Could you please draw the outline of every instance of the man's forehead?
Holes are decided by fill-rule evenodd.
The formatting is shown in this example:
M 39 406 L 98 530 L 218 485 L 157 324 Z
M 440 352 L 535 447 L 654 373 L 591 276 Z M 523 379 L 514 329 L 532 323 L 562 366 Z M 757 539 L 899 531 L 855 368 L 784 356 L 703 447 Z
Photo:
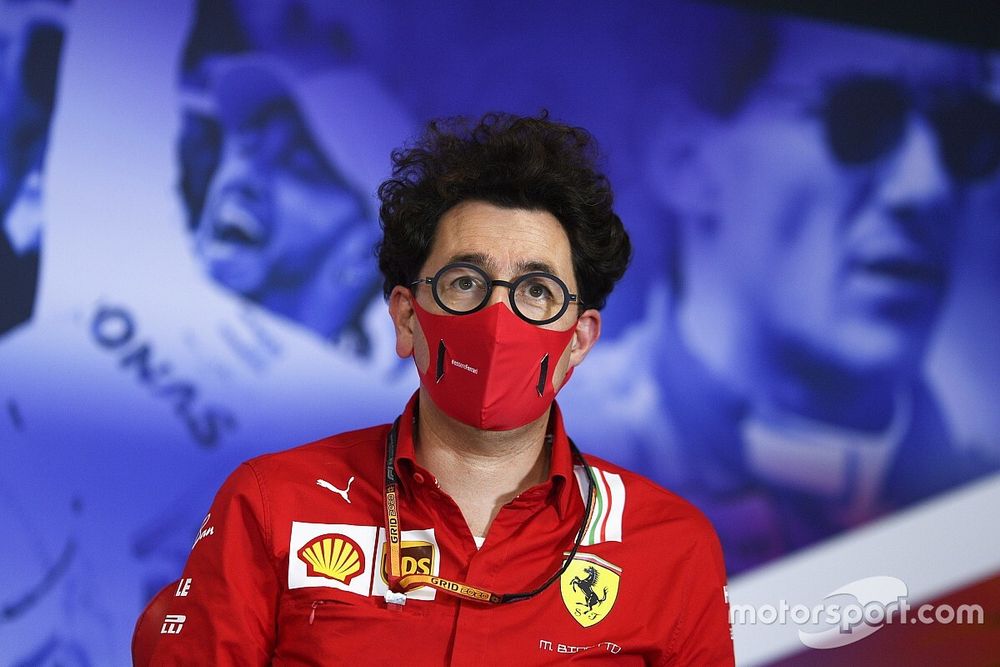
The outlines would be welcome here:
M 862 27 L 842 27 L 797 20 L 784 20 L 778 24 L 779 44 L 769 79 L 784 84 L 809 84 L 851 74 L 879 75 L 897 77 L 914 83 L 975 85 L 982 83 L 984 71 L 982 59 L 967 49 Z
M 448 263 L 462 262 L 473 264 L 485 270 L 493 275 L 507 267 L 501 265 L 499 258 L 489 253 L 483 252 L 457 252 L 447 259 Z M 538 271 L 552 273 L 556 270 L 547 259 L 523 257 L 513 259 L 511 268 L 518 273 L 525 273 Z
M 541 210 L 500 207 L 476 200 L 470 200 L 457 205 L 444 214 L 436 230 L 432 252 L 441 264 L 457 261 L 467 261 L 483 268 L 497 277 L 510 273 L 520 273 L 539 270 L 563 275 L 571 266 L 570 244 L 565 232 L 558 220 L 549 211 Z

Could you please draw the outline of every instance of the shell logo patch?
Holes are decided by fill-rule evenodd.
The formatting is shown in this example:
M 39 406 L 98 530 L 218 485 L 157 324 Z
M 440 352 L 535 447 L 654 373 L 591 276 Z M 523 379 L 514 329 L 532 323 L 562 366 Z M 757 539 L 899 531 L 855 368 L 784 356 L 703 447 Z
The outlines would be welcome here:
M 311 523 L 292 521 L 288 552 L 288 589 L 319 587 L 332 588 L 364 596 L 370 595 L 375 558 L 376 527 L 338 524 Z
M 621 573 L 622 569 L 594 555 L 578 552 L 569 566 L 560 578 L 560 585 L 563 602 L 572 617 L 583 627 L 589 627 L 603 620 L 611 611 L 617 598 Z
M 307 576 L 321 576 L 349 584 L 352 578 L 364 570 L 365 563 L 363 552 L 353 540 L 343 534 L 326 534 L 313 539 L 300 549 L 297 554 L 300 559 L 307 564 Z

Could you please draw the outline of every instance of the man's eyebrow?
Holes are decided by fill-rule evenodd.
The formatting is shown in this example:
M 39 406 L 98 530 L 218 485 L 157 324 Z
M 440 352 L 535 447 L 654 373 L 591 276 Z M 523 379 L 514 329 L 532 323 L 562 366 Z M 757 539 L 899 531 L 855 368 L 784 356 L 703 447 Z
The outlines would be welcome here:
M 483 269 L 492 276 L 496 275 L 497 266 L 495 261 L 485 253 L 477 252 L 473 253 L 462 253 L 454 255 L 448 259 L 448 263 L 459 262 L 463 262 L 473 264 Z M 546 262 L 541 260 L 522 260 L 515 265 L 515 276 L 537 271 L 551 273 L 555 274 L 552 266 Z

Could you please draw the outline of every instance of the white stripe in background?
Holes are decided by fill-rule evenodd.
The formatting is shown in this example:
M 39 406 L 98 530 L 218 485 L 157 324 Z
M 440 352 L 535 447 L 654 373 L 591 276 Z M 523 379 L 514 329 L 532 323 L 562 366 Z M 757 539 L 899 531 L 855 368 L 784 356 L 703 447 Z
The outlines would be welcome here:
M 962 487 L 759 567 L 732 579 L 728 587 L 731 605 L 751 605 L 759 611 L 763 605 L 804 605 L 810 609 L 823 601 L 830 592 L 850 582 L 876 575 L 888 575 L 902 579 L 908 588 L 908 603 L 914 607 L 986 578 L 1000 574 L 1000 532 L 988 517 L 1000 504 L 1000 473 Z M 798 625 L 790 621 L 786 623 L 733 624 L 737 665 L 763 665 L 806 650 L 798 636 Z

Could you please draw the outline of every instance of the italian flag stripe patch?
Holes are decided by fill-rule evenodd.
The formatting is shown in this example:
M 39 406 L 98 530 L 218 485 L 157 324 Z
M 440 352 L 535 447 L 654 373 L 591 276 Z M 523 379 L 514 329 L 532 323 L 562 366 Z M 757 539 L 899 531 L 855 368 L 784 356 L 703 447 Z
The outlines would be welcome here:
M 595 498 L 591 510 L 591 515 L 581 544 L 585 546 L 610 541 L 622 542 L 622 519 L 625 502 L 625 489 L 620 475 L 591 466 L 592 471 L 597 483 Z M 575 466 L 574 470 L 583 499 L 586 504 L 589 483 L 588 477 L 583 467 Z

